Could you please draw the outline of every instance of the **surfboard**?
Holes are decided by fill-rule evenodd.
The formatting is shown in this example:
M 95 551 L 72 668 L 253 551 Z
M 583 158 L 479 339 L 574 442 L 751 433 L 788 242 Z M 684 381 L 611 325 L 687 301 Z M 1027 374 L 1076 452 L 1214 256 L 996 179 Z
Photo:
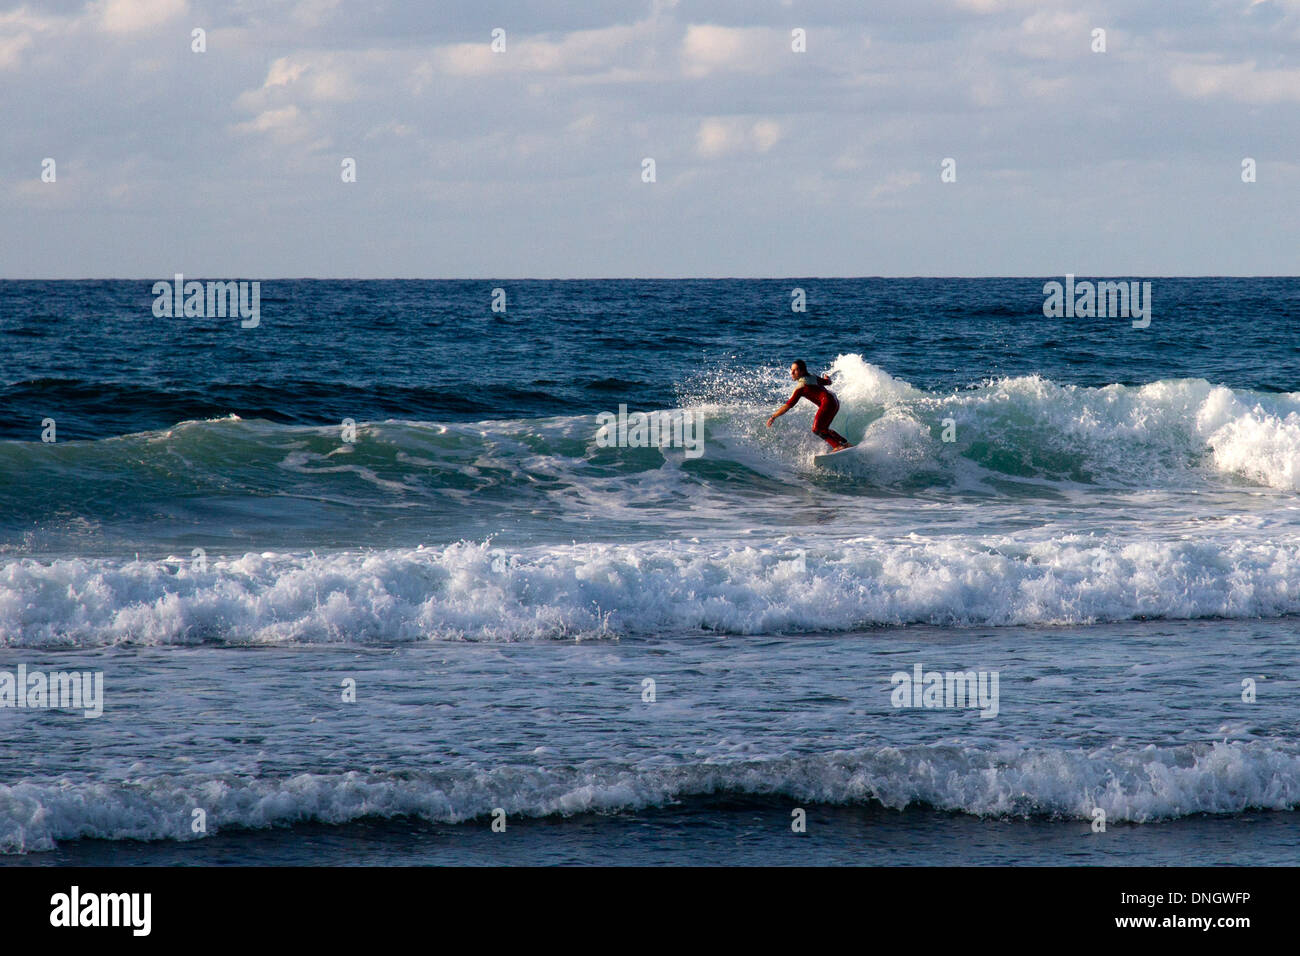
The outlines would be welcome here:
M 849 445 L 834 451 L 814 456 L 812 462 L 817 465 L 824 464 L 832 459 L 841 452 L 857 446 Z

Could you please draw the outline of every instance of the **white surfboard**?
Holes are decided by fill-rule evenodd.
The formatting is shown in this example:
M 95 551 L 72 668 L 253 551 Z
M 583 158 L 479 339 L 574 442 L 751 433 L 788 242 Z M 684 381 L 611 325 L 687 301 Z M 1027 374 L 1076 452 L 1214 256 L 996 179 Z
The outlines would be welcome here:
M 814 456 L 812 460 L 813 464 L 818 465 L 822 465 L 834 459 L 838 455 L 843 452 L 851 449 L 857 446 L 849 445 L 844 448 L 834 451 Z

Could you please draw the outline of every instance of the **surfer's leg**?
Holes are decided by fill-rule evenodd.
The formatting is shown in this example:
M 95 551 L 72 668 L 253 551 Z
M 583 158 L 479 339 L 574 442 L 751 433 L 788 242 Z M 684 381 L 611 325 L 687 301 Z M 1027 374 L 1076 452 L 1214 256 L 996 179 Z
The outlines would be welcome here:
M 838 410 L 838 405 L 819 408 L 814 418 L 812 429 L 813 433 L 831 445 L 832 449 L 837 450 L 849 444 L 845 438 L 830 428 L 830 424 Z

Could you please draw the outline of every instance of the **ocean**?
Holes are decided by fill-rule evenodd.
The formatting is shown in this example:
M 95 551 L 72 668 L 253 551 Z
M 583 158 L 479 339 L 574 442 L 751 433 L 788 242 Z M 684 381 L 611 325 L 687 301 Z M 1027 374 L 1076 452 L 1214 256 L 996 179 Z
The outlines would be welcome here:
M 1149 326 L 1121 316 L 1044 316 L 1044 284 L 1063 277 L 993 279 L 261 281 L 259 317 L 155 315 L 154 280 L 0 281 L 0 863 L 170 864 L 1293 865 L 1300 860 L 1300 742 L 1296 730 L 1300 597 L 1300 278 L 1114 278 L 1151 282 Z M 821 464 L 809 404 L 764 427 L 791 390 L 790 363 L 829 373 L 842 408 L 833 426 L 858 445 Z M 29 675 L 100 675 L 99 716 L 31 696 Z M 649 443 L 635 425 L 652 412 L 674 424 Z

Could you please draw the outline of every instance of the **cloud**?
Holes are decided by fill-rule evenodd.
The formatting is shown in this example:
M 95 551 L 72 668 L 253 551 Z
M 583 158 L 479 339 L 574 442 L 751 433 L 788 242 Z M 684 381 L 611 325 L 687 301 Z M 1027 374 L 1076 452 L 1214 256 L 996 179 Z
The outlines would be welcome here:
M 33 39 L 29 33 L 22 33 L 10 35 L 0 35 L 0 69 L 12 69 L 17 67 L 20 61 L 22 52 L 33 43 Z
M 1096 26 L 1086 14 L 1056 10 L 1039 10 L 1024 19 L 1020 25 L 1020 34 L 1017 45 L 1024 55 L 1043 59 L 1091 55 L 1091 31 Z
M 722 71 L 758 73 L 770 71 L 776 67 L 776 56 L 790 52 L 788 33 L 768 28 L 742 28 L 694 24 L 688 26 L 681 45 L 681 59 L 684 71 L 688 76 L 699 77 Z
M 781 127 L 776 122 L 764 120 L 755 123 L 751 131 L 751 139 L 759 152 L 764 153 L 771 149 L 780 139 L 782 135 Z
M 239 134 L 265 134 L 282 143 L 292 143 L 301 141 L 310 135 L 310 128 L 305 115 L 296 105 L 290 105 L 282 108 L 265 110 L 249 121 L 237 124 L 232 128 Z
M 410 125 L 394 122 L 388 122 L 375 126 L 364 135 L 364 140 L 380 139 L 390 137 L 405 138 L 411 136 L 415 131 Z
M 989 15 L 1022 8 L 1039 8 L 1054 0 L 950 0 L 953 6 L 961 10 L 985 15 Z
M 702 158 L 713 159 L 739 152 L 749 152 L 766 153 L 782 138 L 782 130 L 779 124 L 770 120 L 761 120 L 750 124 L 738 119 L 711 118 L 701 122 L 696 137 L 696 151 Z
M 186 0 L 103 0 L 90 8 L 104 31 L 115 34 L 123 34 L 152 29 L 189 10 Z
M 263 90 L 281 86 L 287 86 L 297 81 L 307 69 L 307 64 L 300 60 L 296 62 L 291 57 L 283 57 L 272 62 L 263 85 Z
M 328 21 L 336 12 L 341 0 L 302 0 L 292 9 L 292 19 L 306 28 L 315 28 Z
M 27 6 L 0 13 L 0 69 L 16 69 L 21 65 L 23 52 L 34 44 L 37 34 L 49 34 L 58 30 L 66 24 L 67 20 L 63 18 L 43 16 L 33 12 Z
M 573 31 L 557 41 L 543 36 L 513 36 L 508 30 L 504 52 L 492 52 L 489 36 L 478 42 L 443 45 L 434 51 L 431 67 L 441 73 L 460 76 L 478 76 L 498 72 L 562 73 L 577 74 L 611 70 L 626 63 L 630 56 L 641 55 L 650 38 L 649 20 L 637 24 Z
M 922 182 L 922 177 L 920 173 L 913 171 L 906 171 L 889 175 L 872 189 L 870 195 L 873 200 L 891 197 L 905 191 Z
M 64 42 L 88 31 L 123 36 L 155 28 L 189 10 L 187 0 L 99 0 L 88 4 L 76 15 L 48 15 L 36 12 L 26 5 L 0 13 L 0 70 L 20 68 L 24 55 L 38 40 L 47 45 Z
M 974 247 L 951 267 L 1030 269 L 1059 241 L 1055 220 L 1039 217 L 1064 178 L 1089 195 L 1130 186 L 1141 198 L 1151 246 L 1180 268 L 1230 269 L 1219 231 L 1193 232 L 1177 212 L 1231 200 L 1230 210 L 1266 217 L 1247 242 L 1261 269 L 1294 272 L 1293 225 L 1281 212 L 1294 206 L 1298 181 L 1278 163 L 1300 153 L 1289 114 L 1300 99 L 1300 66 L 1288 55 L 1300 33 L 1300 0 L 1222 0 L 1175 18 L 1136 0 L 1081 5 L 1065 0 L 933 0 L 919 17 L 909 0 L 759 6 L 734 0 L 559 5 L 503 0 L 489 19 L 471 5 L 441 4 L 435 14 L 403 0 L 373 0 L 364 16 L 337 0 L 135 0 L 0 0 L 0 79 L 6 94 L 0 217 L 31 240 L 9 250 L 8 271 L 46 274 L 53 260 L 80 274 L 153 268 L 149 240 L 98 250 L 89 227 L 46 214 L 59 203 L 122 211 L 160 237 L 190 197 L 235 199 L 289 218 L 313 210 L 313 225 L 333 214 L 318 204 L 320 182 L 336 183 L 342 155 L 364 156 L 366 178 L 347 214 L 393 238 L 382 251 L 362 250 L 349 268 L 368 273 L 483 273 L 518 267 L 555 269 L 555 274 L 708 273 L 736 262 L 677 228 L 683 210 L 704 221 L 726 214 L 739 236 L 781 236 L 745 262 L 746 269 L 788 268 L 794 257 L 827 268 L 857 268 L 862 207 L 900 215 L 901 231 L 878 249 L 880 269 L 933 269 L 932 246 L 911 224 L 914 214 L 968 229 L 1001 215 L 1018 228 L 994 249 Z M 206 259 L 264 256 L 269 270 L 298 275 L 336 268 L 327 231 L 304 230 L 288 245 L 216 222 L 193 243 Z M 1269 160 L 1271 173 L 1249 189 L 1240 186 L 1234 158 L 1206 154 L 1205 128 Z M 823 212 L 814 231 L 783 232 L 763 196 L 789 188 Z M 617 238 L 626 221 L 655 215 L 666 239 L 649 256 Z M 958 205 L 938 187 L 934 159 L 951 154 L 970 164 Z M 41 191 L 35 164 L 50 155 L 59 159 L 59 186 Z M 641 189 L 638 162 L 647 154 L 661 158 L 659 185 Z M 190 54 L 188 35 L 194 25 L 208 29 L 208 54 Z M 1090 53 L 1091 28 L 1108 28 L 1111 53 Z M 605 230 L 570 226 L 576 207 L 589 209 Z M 790 29 L 808 28 L 809 52 L 791 52 Z M 490 30 L 507 28 L 507 53 L 492 54 Z M 1083 229 L 1072 241 L 1081 246 L 1101 234 Z M 541 232 L 555 237 L 541 249 L 527 238 Z M 248 176 L 250 158 L 264 162 L 264 175 Z M 75 242 L 85 255 L 59 258 Z M 481 216 L 484 201 L 501 215 Z
M 244 92 L 236 102 L 243 109 L 257 110 L 287 99 L 301 100 L 317 103 L 337 103 L 350 102 L 358 98 L 360 90 L 353 76 L 354 68 L 363 64 L 364 55 L 317 53 L 282 57 L 272 62 L 262 86 L 257 90 Z
M 1257 70 L 1254 60 L 1235 64 L 1209 64 L 1197 65 L 1183 64 L 1173 67 L 1170 72 L 1171 84 L 1183 95 L 1197 99 L 1223 97 L 1240 102 L 1256 104 L 1288 102 L 1300 102 L 1300 69 L 1282 70 Z

